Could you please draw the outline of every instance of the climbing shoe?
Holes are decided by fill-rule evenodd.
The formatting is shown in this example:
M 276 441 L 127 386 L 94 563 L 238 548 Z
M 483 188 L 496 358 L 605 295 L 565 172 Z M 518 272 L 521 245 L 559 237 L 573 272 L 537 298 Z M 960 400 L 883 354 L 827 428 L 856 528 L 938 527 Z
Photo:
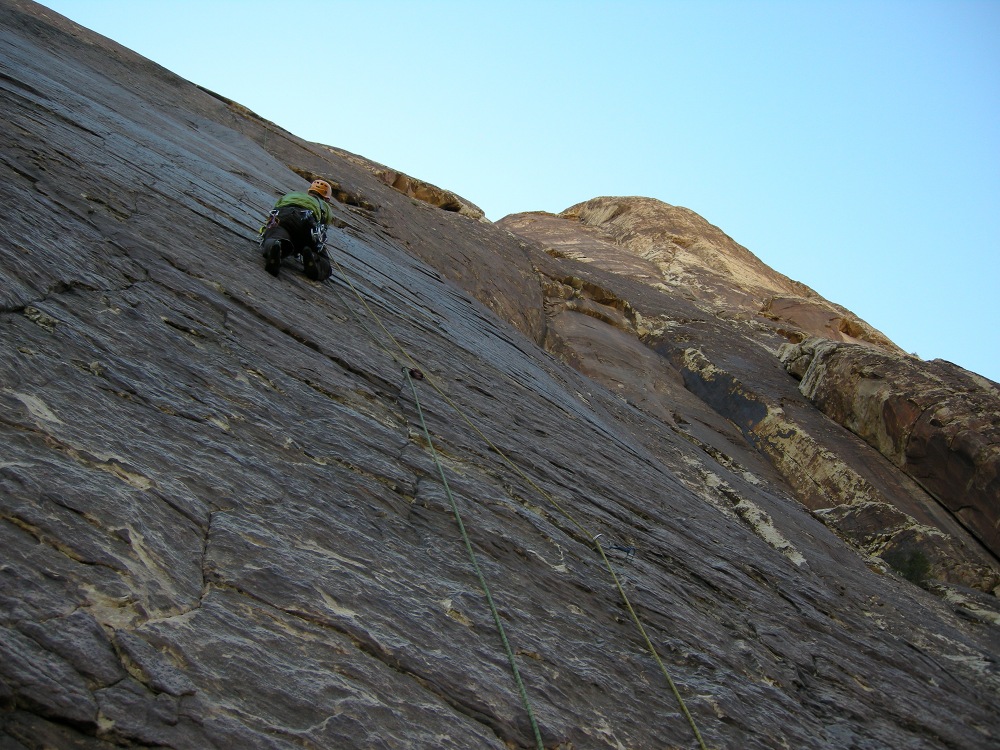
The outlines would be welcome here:
M 307 248 L 302 251 L 302 259 L 304 272 L 309 279 L 317 281 L 322 281 L 328 278 L 331 274 L 331 265 L 329 260 L 323 251 L 317 251 Z
M 318 272 L 316 264 L 316 253 L 308 248 L 303 248 L 301 255 L 303 267 L 306 276 L 313 280 L 318 280 Z
M 282 258 L 281 243 L 278 241 L 273 241 L 264 248 L 264 267 L 267 272 L 276 277 L 279 275 L 280 267 Z

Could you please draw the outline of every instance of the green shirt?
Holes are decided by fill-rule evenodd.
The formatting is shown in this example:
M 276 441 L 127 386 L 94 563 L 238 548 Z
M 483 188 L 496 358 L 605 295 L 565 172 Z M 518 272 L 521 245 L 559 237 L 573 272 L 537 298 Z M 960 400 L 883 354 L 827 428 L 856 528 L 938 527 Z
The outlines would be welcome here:
M 275 209 L 287 206 L 295 206 L 311 210 L 319 223 L 324 225 L 330 223 L 332 219 L 332 210 L 330 206 L 320 198 L 307 192 L 291 192 L 279 199 L 275 205 Z

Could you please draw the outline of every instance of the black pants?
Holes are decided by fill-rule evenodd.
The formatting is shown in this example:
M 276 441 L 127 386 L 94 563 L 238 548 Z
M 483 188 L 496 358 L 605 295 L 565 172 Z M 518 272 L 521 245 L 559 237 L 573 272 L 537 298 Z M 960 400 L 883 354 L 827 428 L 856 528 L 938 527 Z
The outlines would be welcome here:
M 325 251 L 317 248 L 312 233 L 317 224 L 314 214 L 310 210 L 292 206 L 286 206 L 278 209 L 276 220 L 264 233 L 262 245 L 265 256 L 273 243 L 280 242 L 282 258 L 301 254 L 307 275 L 317 280 L 323 280 L 329 277 L 332 271 L 330 263 Z

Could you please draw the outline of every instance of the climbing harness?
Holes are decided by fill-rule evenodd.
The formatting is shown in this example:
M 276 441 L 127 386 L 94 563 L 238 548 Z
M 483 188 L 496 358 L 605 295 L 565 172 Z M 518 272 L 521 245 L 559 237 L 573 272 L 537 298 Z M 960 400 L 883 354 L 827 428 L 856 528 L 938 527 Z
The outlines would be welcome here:
M 519 476 L 563 515 L 596 549 L 612 579 L 625 607 L 651 655 L 658 666 L 690 727 L 701 750 L 708 750 L 696 723 L 685 702 L 634 609 L 612 564 L 598 538 L 601 534 L 594 536 L 548 492 L 533 480 L 486 435 L 479 428 L 433 379 L 425 376 L 414 359 L 386 327 L 351 280 L 337 259 L 330 257 L 340 275 L 377 325 L 411 367 L 402 366 L 411 387 L 423 430 L 438 468 L 466 546 L 492 611 L 494 619 L 503 640 L 519 690 L 529 716 L 539 749 L 543 749 L 542 740 L 508 642 L 491 596 L 479 569 L 472 547 L 433 446 L 419 405 L 414 379 L 424 380 L 489 447 Z M 373 335 L 372 331 L 359 320 L 360 324 L 380 349 L 398 363 L 402 364 L 399 358 Z M 612 544 L 608 548 L 626 552 L 627 560 L 634 556 L 635 548 Z
M 309 235 L 315 252 L 319 257 L 330 260 L 325 247 L 327 240 L 327 225 L 317 220 L 314 212 L 306 208 L 297 208 L 297 218 L 300 223 L 308 226 Z M 279 208 L 275 208 L 270 211 L 266 223 L 258 229 L 258 247 L 263 254 L 267 240 L 267 233 L 272 229 L 280 225 Z M 304 248 L 295 255 L 307 270 L 315 265 L 315 261 L 308 253 L 309 248 Z M 284 217 L 295 216 L 295 212 L 291 214 L 286 213 Z M 275 242 L 283 241 L 275 238 Z M 325 272 L 329 272 L 328 268 Z

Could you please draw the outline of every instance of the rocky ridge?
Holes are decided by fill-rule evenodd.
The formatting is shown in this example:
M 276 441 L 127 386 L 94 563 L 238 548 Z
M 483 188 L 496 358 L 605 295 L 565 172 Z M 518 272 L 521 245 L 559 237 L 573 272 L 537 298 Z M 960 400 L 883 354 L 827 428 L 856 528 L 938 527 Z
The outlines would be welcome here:
M 700 396 L 718 414 L 738 426 L 745 439 L 781 473 L 797 499 L 863 552 L 892 560 L 915 557 L 925 562 L 933 577 L 996 594 L 996 573 L 1000 451 L 1000 386 L 946 362 L 923 362 L 909 355 L 857 316 L 771 269 L 718 229 L 687 209 L 644 198 L 597 198 L 556 215 L 533 213 L 505 217 L 499 224 L 538 243 L 553 261 L 539 263 L 547 295 L 546 348 L 631 402 L 675 428 L 670 414 L 677 397 L 665 384 L 671 381 Z M 831 428 L 825 415 L 864 441 L 867 447 Z M 884 458 L 903 472 L 888 470 Z
M 465 199 L 331 147 L 309 143 L 28 1 L 2 0 L 0 46 L 4 225 L 0 376 L 0 740 L 5 748 L 218 747 L 535 747 L 533 733 L 440 476 L 445 475 L 511 644 L 545 748 L 697 748 L 696 738 L 627 610 L 632 606 L 709 748 L 987 748 L 1000 738 L 996 540 L 997 385 L 951 365 L 916 361 L 848 312 L 774 272 L 691 211 L 640 198 L 599 198 L 555 216 L 527 213 L 490 225 Z M 290 263 L 277 280 L 262 271 L 253 235 L 277 194 L 318 176 L 336 184 L 339 229 L 333 233 L 334 279 L 316 285 Z

